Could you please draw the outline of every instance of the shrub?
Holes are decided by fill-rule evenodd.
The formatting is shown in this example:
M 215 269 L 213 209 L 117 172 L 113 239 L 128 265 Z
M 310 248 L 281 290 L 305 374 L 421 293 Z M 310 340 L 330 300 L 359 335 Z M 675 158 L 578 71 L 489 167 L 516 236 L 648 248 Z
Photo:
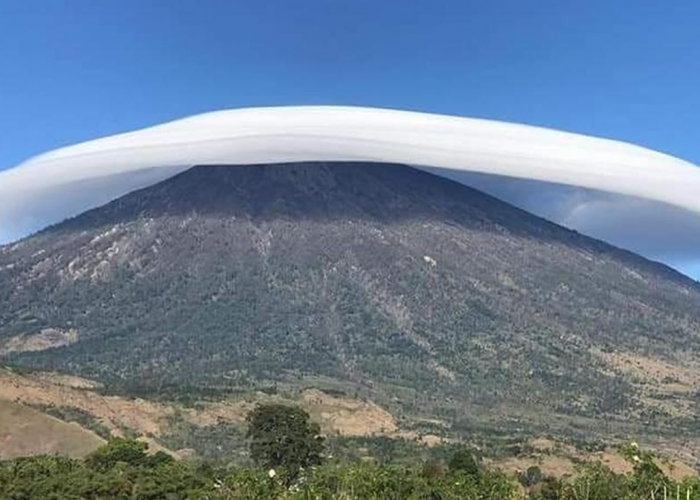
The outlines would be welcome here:
M 456 452 L 449 461 L 449 467 L 451 471 L 457 471 L 468 475 L 478 479 L 480 476 L 480 470 L 476 459 L 470 450 L 467 449 L 463 449 Z

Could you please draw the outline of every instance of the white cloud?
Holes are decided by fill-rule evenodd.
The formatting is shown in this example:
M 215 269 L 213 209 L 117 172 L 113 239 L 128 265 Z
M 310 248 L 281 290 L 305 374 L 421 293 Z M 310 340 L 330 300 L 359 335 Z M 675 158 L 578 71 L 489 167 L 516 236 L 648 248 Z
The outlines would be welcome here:
M 379 109 L 339 107 L 284 107 L 241 109 L 204 114 L 134 132 L 83 143 L 44 154 L 0 174 L 0 238 L 12 239 L 91 208 L 138 188 L 148 186 L 190 166 L 201 164 L 247 164 L 301 161 L 375 161 L 439 167 L 443 173 L 486 190 L 548 218 L 648 255 L 676 258 L 679 253 L 696 251 L 700 213 L 700 170 L 688 162 L 634 145 L 535 127 L 491 121 Z M 649 236 L 659 230 L 662 237 Z
M 587 235 L 635 252 L 652 259 L 664 262 L 696 278 L 700 278 L 700 217 L 698 213 L 664 203 L 589 189 L 544 182 L 489 175 L 449 171 L 441 169 L 427 169 L 433 172 L 478 189 L 542 217 Z

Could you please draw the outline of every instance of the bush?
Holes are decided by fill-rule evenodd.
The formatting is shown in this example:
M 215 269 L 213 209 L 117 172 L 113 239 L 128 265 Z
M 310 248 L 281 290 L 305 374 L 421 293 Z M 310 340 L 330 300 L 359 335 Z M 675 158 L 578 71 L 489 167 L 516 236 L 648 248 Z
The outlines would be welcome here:
M 146 443 L 134 440 L 121 438 L 114 438 L 91 454 L 87 458 L 87 465 L 92 468 L 98 470 L 107 470 L 115 467 L 119 462 L 128 465 L 140 465 L 146 462 L 148 445 Z
M 478 479 L 480 475 L 478 463 L 471 451 L 467 449 L 463 449 L 456 452 L 449 461 L 449 466 L 450 470 L 463 473 Z
M 541 470 L 538 466 L 531 466 L 524 472 L 519 475 L 519 481 L 523 486 L 528 487 L 535 485 L 539 483 L 543 480 L 543 474 Z

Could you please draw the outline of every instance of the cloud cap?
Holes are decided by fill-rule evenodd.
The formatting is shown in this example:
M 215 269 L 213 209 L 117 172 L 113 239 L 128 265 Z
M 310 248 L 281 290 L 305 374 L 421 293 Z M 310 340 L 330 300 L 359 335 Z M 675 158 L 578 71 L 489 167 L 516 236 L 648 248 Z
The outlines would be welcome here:
M 0 228 L 10 237 L 15 237 L 107 202 L 134 189 L 147 186 L 194 165 L 209 164 L 253 164 L 307 161 L 362 161 L 399 163 L 549 182 L 632 196 L 671 205 L 700 214 L 700 169 L 680 159 L 627 143 L 512 123 L 385 109 L 326 106 L 302 106 L 236 109 L 203 114 L 128 133 L 103 138 L 56 150 L 33 158 L 0 174 Z

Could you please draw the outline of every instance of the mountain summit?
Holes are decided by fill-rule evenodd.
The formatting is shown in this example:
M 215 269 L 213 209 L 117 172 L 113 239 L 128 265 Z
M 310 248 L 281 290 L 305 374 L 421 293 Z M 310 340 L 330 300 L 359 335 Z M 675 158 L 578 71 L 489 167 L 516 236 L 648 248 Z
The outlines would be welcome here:
M 455 426 L 489 422 L 499 427 L 495 414 L 514 422 L 584 426 L 605 420 L 607 426 L 648 425 L 692 429 L 695 425 L 694 388 L 700 377 L 696 364 L 700 335 L 700 286 L 671 269 L 550 223 L 473 189 L 426 172 L 402 165 L 357 163 L 304 163 L 280 165 L 196 167 L 161 183 L 133 193 L 0 250 L 0 352 L 10 365 L 72 373 L 141 393 L 170 390 L 207 392 L 284 384 L 322 387 L 371 396 L 407 418 L 440 418 Z

